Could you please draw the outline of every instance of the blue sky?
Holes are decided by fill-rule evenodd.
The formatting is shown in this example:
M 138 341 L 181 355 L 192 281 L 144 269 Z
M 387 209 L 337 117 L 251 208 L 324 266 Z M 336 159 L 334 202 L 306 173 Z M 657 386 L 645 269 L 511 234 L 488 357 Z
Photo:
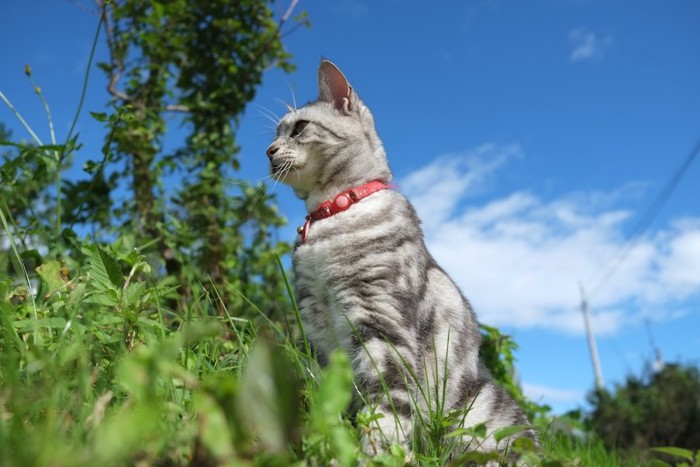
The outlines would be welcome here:
M 594 381 L 579 308 L 579 282 L 590 292 L 590 304 L 606 385 L 622 382 L 628 372 L 639 374 L 653 355 L 649 330 L 666 361 L 700 362 L 700 163 L 693 164 L 651 226 L 621 262 L 617 261 L 637 223 L 700 137 L 700 3 L 693 0 L 662 1 L 544 0 L 529 2 L 486 0 L 428 2 L 389 0 L 300 1 L 298 10 L 307 10 L 313 27 L 296 31 L 285 39 L 298 70 L 290 75 L 271 70 L 240 123 L 238 141 L 241 146 L 242 178 L 266 180 L 267 162 L 264 152 L 274 135 L 262 107 L 281 115 L 284 110 L 278 99 L 303 103 L 316 98 L 316 66 L 323 55 L 340 67 L 373 112 L 399 187 L 414 203 L 423 221 L 429 247 L 471 300 L 481 320 L 515 336 L 520 377 L 526 392 L 560 411 L 582 405 Z M 60 140 L 66 135 L 77 104 L 97 18 L 68 1 L 30 0 L 3 4 L 0 27 L 0 88 L 44 140 L 49 141 L 45 115 L 22 70 L 29 63 L 51 106 Z M 106 111 L 105 78 L 99 70 L 92 70 L 84 113 L 77 127 L 85 146 L 78 154 L 70 176 L 80 176 L 82 161 L 98 158 L 103 132 L 86 111 Z M 276 186 L 281 208 L 291 222 L 279 235 L 291 241 L 305 211 L 288 188 Z M 17 138 L 28 138 L 6 107 L 0 105 L 0 120 L 10 125 Z M 97 60 L 106 56 L 101 42 Z M 609 275 L 611 263 L 620 265 Z

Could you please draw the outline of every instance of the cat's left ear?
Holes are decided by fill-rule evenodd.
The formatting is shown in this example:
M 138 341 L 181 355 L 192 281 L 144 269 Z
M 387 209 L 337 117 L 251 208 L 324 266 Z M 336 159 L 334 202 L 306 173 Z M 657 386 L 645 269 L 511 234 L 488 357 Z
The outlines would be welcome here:
M 336 109 L 348 115 L 356 105 L 356 96 L 351 85 L 338 67 L 328 60 L 322 60 L 318 70 L 319 92 L 319 100 L 333 103 Z

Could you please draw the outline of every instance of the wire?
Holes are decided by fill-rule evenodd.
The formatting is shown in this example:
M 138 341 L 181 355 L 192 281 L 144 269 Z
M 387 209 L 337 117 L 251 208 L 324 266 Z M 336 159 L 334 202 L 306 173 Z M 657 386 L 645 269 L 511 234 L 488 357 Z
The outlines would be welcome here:
M 604 267 L 599 270 L 597 281 L 593 281 L 594 285 L 591 289 L 589 297 L 593 296 L 606 284 L 637 245 L 643 237 L 645 233 L 658 214 L 665 205 L 700 151 L 700 140 L 699 140 L 670 178 L 641 218 L 633 230 L 630 238 L 619 250 Z

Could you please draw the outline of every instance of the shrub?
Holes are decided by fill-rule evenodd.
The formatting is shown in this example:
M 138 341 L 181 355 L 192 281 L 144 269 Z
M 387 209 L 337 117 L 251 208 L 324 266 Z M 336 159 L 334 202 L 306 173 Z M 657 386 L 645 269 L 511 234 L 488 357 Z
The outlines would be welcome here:
M 700 372 L 697 367 L 674 364 L 668 364 L 661 371 L 640 377 L 629 376 L 624 385 L 618 385 L 613 393 L 601 391 L 592 394 L 590 400 L 594 408 L 590 419 L 592 430 L 601 437 L 607 445 L 629 450 L 640 450 L 658 446 L 674 446 L 692 449 L 700 449 Z

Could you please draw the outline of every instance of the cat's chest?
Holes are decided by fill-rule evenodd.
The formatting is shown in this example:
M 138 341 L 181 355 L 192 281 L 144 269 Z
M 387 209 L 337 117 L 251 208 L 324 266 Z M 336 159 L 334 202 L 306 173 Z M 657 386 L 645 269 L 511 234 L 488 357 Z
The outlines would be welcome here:
M 305 280 L 323 282 L 331 280 L 337 276 L 347 276 L 347 268 L 353 268 L 352 259 L 362 252 L 368 241 L 368 236 L 372 236 L 372 220 L 382 209 L 381 194 L 375 194 L 372 199 L 364 200 L 347 211 L 339 213 L 331 217 L 313 223 L 308 226 L 305 239 L 296 245 L 293 257 L 295 272 L 302 272 Z
M 325 353 L 338 346 L 348 346 L 352 332 L 348 324 L 352 310 L 349 306 L 357 295 L 356 278 L 360 274 L 359 263 L 365 265 L 372 260 L 366 248 L 370 243 L 367 236 L 373 234 L 371 230 L 362 227 L 364 222 L 371 214 L 376 203 L 369 202 L 355 206 L 350 210 L 312 224 L 307 232 L 306 241 L 297 245 L 293 255 L 293 263 L 297 301 L 308 336 L 314 345 Z
M 297 246 L 293 256 L 297 302 L 308 337 L 316 349 L 323 355 L 327 355 L 335 348 L 344 346 L 349 342 L 350 332 L 347 328 L 347 319 L 340 303 L 342 292 L 338 277 L 345 269 L 345 275 L 353 273 L 343 264 L 342 251 L 331 241 L 320 241 L 316 240 Z M 310 235 L 314 234 L 318 237 L 320 228 L 312 232 L 313 226 Z
M 297 288 L 304 290 L 315 297 L 316 301 L 327 301 L 336 287 L 334 279 L 341 274 L 347 274 L 348 265 L 345 261 L 343 247 L 338 243 L 343 242 L 339 229 L 339 222 L 335 219 L 328 219 L 310 226 L 307 241 L 298 244 L 293 254 L 293 264 L 296 277 Z

